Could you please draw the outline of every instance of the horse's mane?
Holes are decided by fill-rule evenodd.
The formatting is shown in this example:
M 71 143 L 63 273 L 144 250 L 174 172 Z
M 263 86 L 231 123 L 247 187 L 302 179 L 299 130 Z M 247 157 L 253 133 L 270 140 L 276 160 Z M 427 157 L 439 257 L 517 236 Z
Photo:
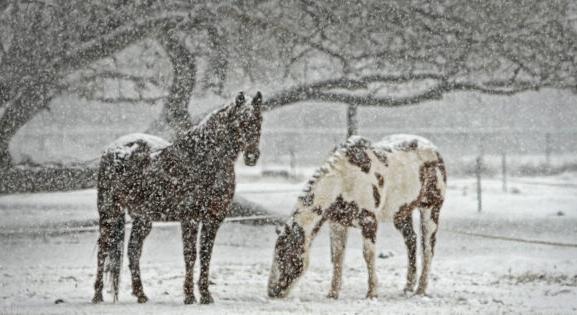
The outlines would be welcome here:
M 346 157 L 348 151 L 354 148 L 359 148 L 364 149 L 371 148 L 371 142 L 367 139 L 360 136 L 351 136 L 343 143 L 336 146 L 331 155 L 320 168 L 318 168 L 305 185 L 298 199 L 304 203 L 306 203 L 309 196 L 317 182 L 322 178 L 334 170 L 337 162 Z
M 199 121 L 195 122 L 193 126 L 188 130 L 184 131 L 180 134 L 177 134 L 176 138 L 174 142 L 177 146 L 185 143 L 189 143 L 185 146 L 190 146 L 191 142 L 190 141 L 194 142 L 198 141 L 200 136 L 206 136 L 217 123 L 218 125 L 218 120 L 225 118 L 222 116 L 228 116 L 229 112 L 234 108 L 235 104 L 234 103 L 230 103 L 225 105 L 211 111 L 207 114 Z
M 234 103 L 230 103 L 214 110 L 205 115 L 199 122 L 195 124 L 191 130 L 192 133 L 198 133 L 209 127 L 212 122 L 216 119 L 221 119 L 224 115 L 228 116 L 230 110 L 232 110 L 235 105 Z

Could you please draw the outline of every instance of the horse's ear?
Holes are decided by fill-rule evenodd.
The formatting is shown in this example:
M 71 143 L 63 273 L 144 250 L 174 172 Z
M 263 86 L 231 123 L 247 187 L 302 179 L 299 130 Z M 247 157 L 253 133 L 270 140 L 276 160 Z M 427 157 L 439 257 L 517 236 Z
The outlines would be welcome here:
M 275 231 L 277 235 L 280 235 L 282 231 L 282 226 L 277 225 L 275 228 Z
M 262 104 L 262 95 L 260 91 L 259 90 L 253 98 L 252 101 L 252 105 L 256 108 L 260 109 L 260 107 Z
M 242 106 L 245 102 L 245 97 L 243 92 L 241 90 L 237 96 L 235 100 L 235 105 L 238 106 Z

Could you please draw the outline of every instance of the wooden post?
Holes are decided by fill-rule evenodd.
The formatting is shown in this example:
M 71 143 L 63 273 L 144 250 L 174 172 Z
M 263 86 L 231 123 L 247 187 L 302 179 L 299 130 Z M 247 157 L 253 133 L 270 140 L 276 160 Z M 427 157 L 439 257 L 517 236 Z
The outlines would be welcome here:
M 358 107 L 357 105 L 349 104 L 347 110 L 347 138 L 351 137 L 350 136 L 358 134 Z
M 477 182 L 477 190 L 478 208 L 478 212 L 482 212 L 482 173 L 482 162 L 484 151 L 484 136 L 480 134 L 479 141 L 479 155 L 476 160 L 476 165 L 475 170 Z
M 507 166 L 506 153 L 504 150 L 502 153 L 502 186 L 503 192 L 507 192 Z
M 551 159 L 550 161 L 551 151 L 551 135 L 548 131 L 545 135 L 545 149 L 546 163 L 547 167 L 550 167 Z
M 478 208 L 478 212 L 482 212 L 482 190 L 481 179 L 482 163 L 482 159 L 480 155 L 476 160 L 476 166 L 475 171 L 476 169 L 477 189 Z
M 296 178 L 296 156 L 294 147 L 290 147 L 292 148 L 289 150 L 290 162 L 289 160 L 290 172 L 291 174 L 289 175 L 293 178 Z

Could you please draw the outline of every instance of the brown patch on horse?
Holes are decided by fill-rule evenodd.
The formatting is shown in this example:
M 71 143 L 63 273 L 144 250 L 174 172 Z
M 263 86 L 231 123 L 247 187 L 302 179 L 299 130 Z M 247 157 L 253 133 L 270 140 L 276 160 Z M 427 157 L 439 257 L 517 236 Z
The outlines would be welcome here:
M 422 164 L 419 170 L 419 179 L 421 186 L 420 192 L 416 199 L 408 203 L 402 205 L 394 216 L 394 220 L 396 225 L 403 221 L 405 217 L 410 216 L 413 210 L 418 207 L 427 208 L 432 208 L 431 217 L 436 224 L 438 224 L 439 212 L 444 199 L 441 191 L 437 186 L 438 181 L 436 171 L 438 167 L 443 174 L 442 168 L 445 166 L 442 166 L 440 161 L 429 161 Z
M 349 163 L 356 166 L 360 168 L 362 172 L 367 173 L 370 171 L 371 165 L 371 160 L 366 152 L 363 147 L 356 145 L 347 149 L 345 153 Z
M 322 215 L 322 208 L 317 206 L 318 207 L 315 207 L 311 210 L 314 214 L 318 215 Z
M 361 230 L 363 237 L 369 239 L 374 243 L 376 240 L 376 232 L 378 223 L 374 213 L 366 209 L 360 208 L 355 201 L 348 202 L 343 199 L 342 195 L 339 195 L 335 201 L 324 211 L 323 218 L 320 222 L 320 224 L 324 223 L 326 219 L 339 224 L 343 226 L 352 227 L 357 220 Z
M 425 208 L 432 208 L 430 209 L 440 208 L 444 200 L 441 191 L 437 186 L 437 176 L 436 169 L 439 165 L 438 161 L 433 161 L 429 162 L 425 162 L 421 167 L 419 176 L 422 187 L 419 198 L 420 200 L 419 206 Z
M 439 152 L 436 152 L 438 163 L 438 167 L 442 174 L 444 183 L 448 182 L 447 181 L 447 173 L 444 161 Z
M 418 197 L 417 199 L 410 202 L 411 203 L 406 203 L 400 206 L 396 214 L 395 212 L 394 218 L 394 222 L 395 226 L 402 225 L 402 223 L 406 217 L 411 216 L 412 212 L 418 205 Z
M 376 243 L 376 235 L 378 223 L 376 217 L 374 213 L 366 209 L 362 209 L 359 218 L 359 224 L 361 228 L 361 232 L 364 238 L 371 240 L 372 244 Z
M 313 205 L 314 201 L 314 197 L 315 197 L 313 192 L 308 192 L 303 196 L 299 197 L 301 200 L 304 206 L 308 207 Z
M 380 205 L 381 195 L 380 195 L 378 187 L 374 185 L 372 185 L 373 192 L 373 196 L 375 204 L 376 209 Z
M 384 185 L 384 177 L 379 173 L 375 173 L 375 176 L 378 182 L 378 186 L 382 188 Z
M 360 211 L 358 206 L 355 201 L 348 202 L 343 199 L 342 195 L 339 195 L 333 203 L 326 209 L 324 214 L 328 219 L 332 221 L 340 224 L 344 226 L 353 226 L 353 222 L 358 216 Z
M 418 141 L 415 139 L 410 141 L 405 141 L 399 144 L 397 147 L 398 150 L 407 152 L 412 151 L 416 151 L 414 150 L 418 149 Z
M 388 167 L 388 159 L 386 154 L 385 153 L 378 150 L 373 150 L 373 152 L 379 161 L 386 167 Z
M 317 235 L 320 230 L 320 229 L 325 222 L 326 222 L 327 218 L 323 216 L 320 220 L 316 223 L 311 232 L 311 238 L 313 238 Z

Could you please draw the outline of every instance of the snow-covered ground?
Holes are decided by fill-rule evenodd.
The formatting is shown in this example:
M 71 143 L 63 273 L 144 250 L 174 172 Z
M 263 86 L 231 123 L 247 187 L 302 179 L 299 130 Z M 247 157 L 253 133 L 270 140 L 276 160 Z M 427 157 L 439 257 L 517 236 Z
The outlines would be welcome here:
M 271 300 L 266 295 L 266 283 L 276 236 L 273 226 L 254 226 L 235 223 L 224 224 L 218 234 L 212 265 L 212 290 L 216 303 L 208 306 L 183 305 L 182 289 L 184 269 L 179 225 L 164 224 L 154 228 L 145 245 L 141 264 L 144 287 L 150 299 L 149 304 L 139 305 L 130 294 L 128 267 L 124 270 L 119 303 L 112 304 L 110 296 L 105 296 L 105 304 L 95 305 L 90 303 L 96 265 L 96 232 L 72 233 L 53 233 L 96 219 L 95 190 L 64 193 L 26 194 L 0 196 L 0 314 L 30 314 L 187 313 L 245 314 L 294 313 L 534 313 L 573 314 L 577 312 L 577 248 L 517 242 L 458 234 L 462 232 L 573 244 L 577 244 L 577 174 L 570 173 L 553 177 L 525 178 L 510 178 L 508 193 L 503 193 L 499 179 L 484 180 L 483 213 L 477 213 L 476 189 L 474 179 L 450 179 L 447 202 L 441 213 L 441 224 L 428 295 L 424 297 L 402 295 L 406 268 L 406 255 L 401 235 L 388 223 L 380 225 L 377 247 L 381 257 L 377 260 L 379 280 L 379 299 L 366 301 L 367 275 L 362 256 L 359 231 L 351 232 L 345 261 L 344 282 L 341 298 L 337 301 L 326 299 L 331 273 L 327 227 L 323 228 L 313 245 L 310 269 L 287 300 Z M 277 214 L 288 215 L 303 183 L 241 176 L 237 192 L 247 199 L 258 202 Z

